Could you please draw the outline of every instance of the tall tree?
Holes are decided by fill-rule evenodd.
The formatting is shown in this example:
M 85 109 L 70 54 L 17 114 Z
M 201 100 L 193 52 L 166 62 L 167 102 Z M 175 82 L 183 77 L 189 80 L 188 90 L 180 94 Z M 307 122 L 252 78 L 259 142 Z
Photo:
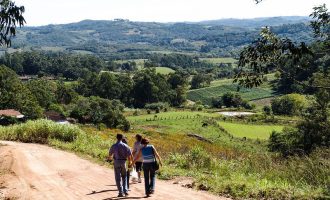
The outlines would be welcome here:
M 16 35 L 16 30 L 17 26 L 21 27 L 22 26 L 26 23 L 23 14 L 25 12 L 25 8 L 22 6 L 18 6 L 13 2 L 9 0 L 1 0 L 0 3 L 0 45 L 5 45 L 10 46 L 12 37 Z

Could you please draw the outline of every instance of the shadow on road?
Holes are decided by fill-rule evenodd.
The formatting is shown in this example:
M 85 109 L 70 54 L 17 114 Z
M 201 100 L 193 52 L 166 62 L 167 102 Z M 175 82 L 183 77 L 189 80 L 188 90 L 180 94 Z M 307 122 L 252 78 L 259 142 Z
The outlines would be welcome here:
M 141 199 L 146 197 L 113 197 L 111 198 L 107 198 L 102 200 L 114 200 L 129 199 Z
M 108 192 L 119 191 L 114 189 L 112 190 L 108 190 L 94 191 L 91 192 L 91 193 L 85 195 L 92 195 L 102 193 Z

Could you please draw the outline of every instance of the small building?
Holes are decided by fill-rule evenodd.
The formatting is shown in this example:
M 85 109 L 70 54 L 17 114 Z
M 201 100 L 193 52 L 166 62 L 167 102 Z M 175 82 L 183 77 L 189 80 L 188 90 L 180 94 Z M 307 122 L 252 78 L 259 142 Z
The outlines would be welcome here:
M 70 124 L 70 123 L 66 118 L 65 116 L 55 111 L 48 111 L 44 112 L 44 114 L 46 118 L 47 119 L 55 122 L 61 124 Z
M 20 112 L 13 109 L 9 109 L 5 110 L 0 110 L 0 116 L 10 117 L 20 119 L 24 118 L 24 115 L 20 113 Z

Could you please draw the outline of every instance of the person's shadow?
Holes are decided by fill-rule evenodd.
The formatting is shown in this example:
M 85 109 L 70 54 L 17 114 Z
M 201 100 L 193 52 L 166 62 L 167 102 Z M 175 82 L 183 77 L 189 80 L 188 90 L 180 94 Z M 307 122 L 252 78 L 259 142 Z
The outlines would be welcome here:
M 95 191 L 90 192 L 92 193 L 86 194 L 87 195 L 92 195 L 102 193 L 108 192 L 119 191 L 115 189 L 109 189 L 111 190 L 107 190 Z
M 128 197 L 115 197 L 103 199 L 104 200 L 113 200 L 128 199 L 141 199 L 145 197 L 132 197 L 126 196 Z

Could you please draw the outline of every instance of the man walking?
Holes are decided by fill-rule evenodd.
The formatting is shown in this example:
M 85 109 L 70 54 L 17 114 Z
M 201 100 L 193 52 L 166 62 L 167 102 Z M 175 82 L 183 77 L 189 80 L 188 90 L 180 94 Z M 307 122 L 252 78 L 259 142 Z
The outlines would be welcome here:
M 117 134 L 117 142 L 113 145 L 112 146 L 109 151 L 109 155 L 108 159 L 110 160 L 114 159 L 114 168 L 116 184 L 118 189 L 119 193 L 118 197 L 121 197 L 128 196 L 128 194 L 126 174 L 127 173 L 126 164 L 125 164 L 128 158 L 130 164 L 132 163 L 133 157 L 130 149 L 127 145 L 122 142 L 123 138 L 123 134 Z

